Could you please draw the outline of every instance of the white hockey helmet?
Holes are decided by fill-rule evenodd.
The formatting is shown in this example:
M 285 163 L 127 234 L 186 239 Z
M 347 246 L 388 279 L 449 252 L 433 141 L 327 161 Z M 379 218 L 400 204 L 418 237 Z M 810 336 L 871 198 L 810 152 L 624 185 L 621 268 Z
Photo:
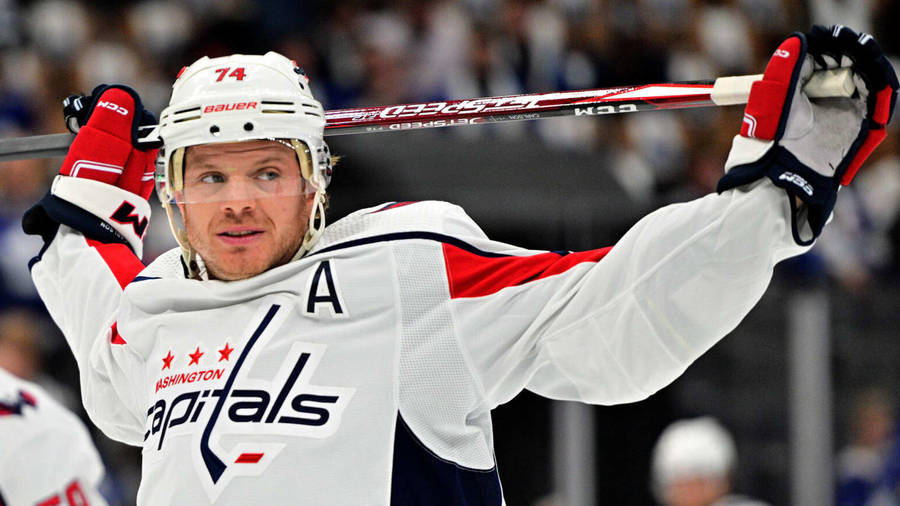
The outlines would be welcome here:
M 310 213 L 308 230 L 293 259 L 299 258 L 311 249 L 323 231 L 325 223 L 324 211 L 325 191 L 331 177 L 331 155 L 323 137 L 325 123 L 324 108 L 311 94 L 308 78 L 296 63 L 275 52 L 269 52 L 264 55 L 234 55 L 216 58 L 203 57 L 181 71 L 176 79 L 169 104 L 161 113 L 159 135 L 164 144 L 157 162 L 156 186 L 158 195 L 166 210 L 173 233 L 182 249 L 182 254 L 191 276 L 206 276 L 204 264 L 189 243 L 175 204 L 184 203 L 184 162 L 185 148 L 203 144 L 239 142 L 253 140 L 274 140 L 293 148 L 296 152 L 301 170 L 303 191 L 315 191 L 315 199 Z
M 712 417 L 702 417 L 693 419 L 678 420 L 667 427 L 659 437 L 652 453 L 652 470 L 653 491 L 662 502 L 662 490 L 676 480 L 693 477 L 716 478 L 727 478 L 733 470 L 736 458 L 736 449 L 734 441 L 726 429 Z

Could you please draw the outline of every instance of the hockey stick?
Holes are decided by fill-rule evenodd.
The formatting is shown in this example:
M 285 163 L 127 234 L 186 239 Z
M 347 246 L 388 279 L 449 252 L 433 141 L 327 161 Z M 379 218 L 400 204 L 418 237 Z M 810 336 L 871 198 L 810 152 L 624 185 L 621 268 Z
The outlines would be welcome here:
M 589 116 L 642 111 L 730 105 L 746 103 L 752 83 L 762 78 L 762 74 L 721 78 L 706 82 L 654 84 L 614 88 L 529 94 L 399 105 L 334 110 L 326 112 L 325 136 L 420 129 L 534 119 L 562 116 Z M 0 161 L 58 156 L 63 156 L 74 138 L 73 134 L 53 134 L 0 140 Z M 851 96 L 855 90 L 850 69 L 817 71 L 804 89 L 809 96 L 815 98 Z M 157 127 L 143 127 L 148 133 L 141 139 L 150 142 L 158 140 Z

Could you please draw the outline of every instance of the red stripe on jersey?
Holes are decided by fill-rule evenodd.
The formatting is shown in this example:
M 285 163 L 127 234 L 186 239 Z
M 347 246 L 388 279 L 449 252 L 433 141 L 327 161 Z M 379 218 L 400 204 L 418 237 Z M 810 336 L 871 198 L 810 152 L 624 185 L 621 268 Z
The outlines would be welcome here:
M 118 332 L 117 327 L 117 322 L 114 322 L 111 327 L 111 343 L 121 345 L 127 344 L 127 343 Z
M 527 256 L 486 257 L 444 242 L 443 250 L 450 289 L 451 298 L 478 297 L 493 294 L 504 288 L 519 285 L 565 272 L 576 265 L 586 262 L 597 262 L 610 251 L 611 247 L 595 250 L 565 254 L 550 252 Z
M 403 202 L 398 202 L 386 205 L 381 208 L 376 210 L 367 214 L 372 214 L 381 212 L 406 206 L 420 202 L 418 201 L 401 201 Z
M 31 394 L 20 389 L 19 394 L 21 399 L 24 403 L 33 407 L 36 407 L 36 398 Z
M 264 453 L 242 453 L 235 461 L 235 463 L 258 463 L 264 455 Z
M 121 287 L 124 289 L 145 267 L 141 262 L 126 245 L 118 243 L 107 244 L 91 239 L 86 239 L 88 245 L 96 249 L 115 277 Z

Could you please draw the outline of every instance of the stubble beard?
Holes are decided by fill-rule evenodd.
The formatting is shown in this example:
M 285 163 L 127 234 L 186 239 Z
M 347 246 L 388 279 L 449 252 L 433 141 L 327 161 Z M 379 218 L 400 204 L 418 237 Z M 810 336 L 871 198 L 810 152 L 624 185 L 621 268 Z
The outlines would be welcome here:
M 275 253 L 270 261 L 261 260 L 263 265 L 254 265 L 257 259 L 251 256 L 255 246 L 244 247 L 240 252 L 237 261 L 233 259 L 221 259 L 212 245 L 215 239 L 211 236 L 211 232 L 198 235 L 193 231 L 188 217 L 184 216 L 185 229 L 189 243 L 199 257 L 203 260 L 209 279 L 228 281 L 235 281 L 253 277 L 290 262 L 302 245 L 308 228 L 307 221 L 308 217 L 301 214 L 309 209 L 302 209 L 300 214 L 297 218 L 300 224 L 297 234 L 292 234 L 279 244 L 275 244 Z M 229 265 L 227 270 L 225 266 L 230 263 L 234 265 Z

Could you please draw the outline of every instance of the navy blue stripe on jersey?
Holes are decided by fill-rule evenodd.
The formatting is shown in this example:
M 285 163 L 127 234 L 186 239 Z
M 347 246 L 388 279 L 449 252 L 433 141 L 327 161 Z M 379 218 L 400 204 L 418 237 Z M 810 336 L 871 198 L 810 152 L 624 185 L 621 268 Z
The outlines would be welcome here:
M 502 495 L 499 477 L 496 467 L 486 470 L 469 469 L 438 457 L 432 452 L 416 437 L 398 413 L 395 434 L 391 494 L 391 506 L 500 506 L 502 502 Z
M 509 255 L 486 251 L 479 249 L 472 245 L 454 237 L 438 233 L 418 231 L 411 231 L 379 235 L 357 239 L 333 245 L 314 252 L 307 256 L 312 256 L 337 250 L 358 246 L 382 242 L 419 239 L 430 240 L 453 245 L 466 251 L 482 256 L 491 258 L 512 256 Z
M 152 280 L 161 279 L 160 277 L 148 276 L 137 276 L 131 281 L 132 283 L 141 281 Z
M 390 202 L 385 204 L 376 210 L 366 214 L 371 214 L 386 210 L 397 204 L 397 202 Z
M 398 203 L 398 201 L 393 201 L 395 202 L 390 202 L 385 204 L 375 211 L 372 212 L 377 212 L 388 209 Z
M 280 305 L 273 304 L 243 349 L 221 391 L 222 391 L 204 430 L 201 437 L 200 446 L 201 456 L 214 484 L 218 481 L 228 466 L 209 448 L 209 442 L 212 431 L 227 399 L 239 371 L 253 346 L 268 326 L 273 318 L 280 308 Z
M 352 240 L 326 247 L 309 255 L 312 256 L 348 248 L 376 243 L 403 240 L 429 240 L 442 243 L 451 291 L 451 298 L 464 297 L 475 297 L 489 295 L 509 286 L 516 286 L 564 272 L 576 265 L 586 262 L 597 262 L 607 254 L 611 247 L 574 253 L 566 251 L 537 252 L 533 254 L 518 256 L 485 251 L 454 237 L 432 232 L 412 231 L 379 235 Z
M 382 206 L 378 210 L 373 211 L 366 214 L 372 214 L 381 212 L 400 207 L 402 207 L 420 202 L 421 201 L 401 201 L 399 202 L 391 202 Z

